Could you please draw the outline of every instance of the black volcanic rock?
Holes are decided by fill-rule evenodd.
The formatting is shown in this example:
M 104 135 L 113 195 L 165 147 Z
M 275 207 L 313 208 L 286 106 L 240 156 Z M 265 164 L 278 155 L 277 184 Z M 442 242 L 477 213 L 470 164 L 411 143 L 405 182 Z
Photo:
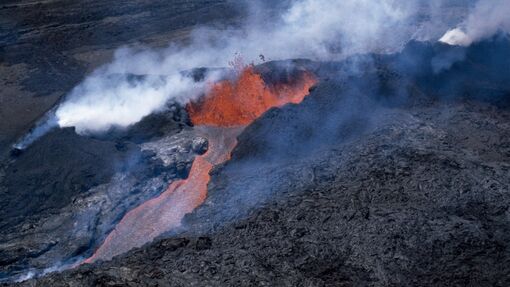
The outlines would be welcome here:
M 494 63 L 476 55 L 488 49 L 506 53 L 504 41 L 497 40 L 472 46 L 466 50 L 466 57 L 440 73 L 424 66 L 429 73 L 406 74 L 400 67 L 413 59 L 424 65 L 438 55 L 449 51 L 447 46 L 413 42 L 400 54 L 389 56 L 367 56 L 352 61 L 361 65 L 353 73 L 352 62 L 328 63 L 304 63 L 319 76 L 320 82 L 300 105 L 290 105 L 268 111 L 241 134 L 231 160 L 213 170 L 206 202 L 185 218 L 183 229 L 168 234 L 164 238 L 106 262 L 101 262 L 23 282 L 20 286 L 90 286 L 103 285 L 186 286 L 190 285 L 231 286 L 510 286 L 510 212 L 510 110 L 487 96 L 492 95 L 504 101 L 510 88 L 498 71 L 509 62 Z M 455 77 L 463 80 L 449 90 L 452 94 L 443 95 L 448 81 Z M 477 87 L 466 94 L 468 87 Z
M 181 107 L 172 106 L 165 112 L 147 117 L 137 124 L 124 130 L 115 130 L 103 136 L 80 136 L 72 129 L 55 129 L 35 142 L 26 149 L 10 157 L 10 161 L 4 164 L 0 170 L 1 214 L 1 227 L 5 232 L 0 235 L 0 280 L 12 280 L 30 273 L 39 274 L 47 270 L 64 268 L 82 257 L 89 256 L 127 211 L 164 191 L 172 180 L 187 177 L 195 155 L 207 150 L 207 140 L 196 136 L 185 123 L 185 113 Z
M 6 194 L 17 198 L 10 200 L 3 198 L 0 217 L 4 218 L 3 224 L 10 225 L 14 223 L 5 219 L 16 220 L 39 212 L 46 209 L 57 209 L 68 205 L 72 197 L 97 185 L 105 182 L 115 173 L 115 166 L 135 151 L 132 146 L 128 147 L 125 152 L 119 152 L 113 143 L 87 139 L 76 134 L 73 129 L 64 129 L 62 130 L 55 130 L 20 154 L 12 164 L 6 169 L 4 185 Z M 81 169 L 68 169 L 69 166 L 81 166 Z
M 510 228 L 507 218 L 510 196 L 507 191 L 510 181 L 508 174 L 510 157 L 505 139 L 510 137 L 508 124 L 510 113 L 474 104 L 455 104 L 439 109 L 435 106 L 420 109 L 387 111 L 374 129 L 353 140 L 335 145 L 294 161 L 262 163 L 252 169 L 235 161 L 229 162 L 214 175 L 207 202 L 186 219 L 191 231 L 167 238 L 106 262 L 50 275 L 35 281 L 27 281 L 22 286 L 35 286 L 156 285 L 172 286 L 195 285 L 232 286 L 261 284 L 283 286 L 383 286 L 388 285 L 411 286 L 507 286 L 510 281 L 508 270 L 510 255 L 507 250 Z
M 510 66 L 510 36 L 498 35 L 486 41 L 475 43 L 469 47 L 459 47 L 438 43 L 411 42 L 401 53 L 381 58 L 381 64 L 398 73 L 405 79 L 412 81 L 425 93 L 430 96 L 448 100 L 461 99 L 468 99 L 491 103 L 499 107 L 509 107 L 510 99 L 508 92 L 510 84 L 510 74 L 506 72 Z
M 96 68 L 111 61 L 113 53 L 117 48 L 127 45 L 140 44 L 147 47 L 162 48 L 172 41 L 186 40 L 193 27 L 206 24 L 211 25 L 232 23 L 240 12 L 233 1 L 217 0 L 160 0 L 154 1 L 130 0 L 118 2 L 107 2 L 94 0 L 60 1 L 37 1 L 27 0 L 13 1 L 8 0 L 0 2 L 0 84 L 2 88 L 0 114 L 0 158 L 8 153 L 11 145 L 28 131 L 35 122 L 40 118 L 74 87 Z

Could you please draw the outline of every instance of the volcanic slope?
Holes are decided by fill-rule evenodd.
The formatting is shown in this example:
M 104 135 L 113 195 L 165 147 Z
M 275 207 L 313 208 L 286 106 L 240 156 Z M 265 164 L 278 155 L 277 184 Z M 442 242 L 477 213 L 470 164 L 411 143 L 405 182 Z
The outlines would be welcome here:
M 27 273 L 28 269 L 44 269 L 77 256 L 103 241 L 102 237 L 126 211 L 161 192 L 171 180 L 186 177 L 195 153 L 190 147 L 196 137 L 192 132 L 185 131 L 187 124 L 177 108 L 166 113 L 147 117 L 127 131 L 104 135 L 100 138 L 78 136 L 73 129 L 53 130 L 21 154 L 10 155 L 12 145 L 31 128 L 42 115 L 59 103 L 67 93 L 97 67 L 110 61 L 115 50 L 124 45 L 153 47 L 165 47 L 170 42 L 186 41 L 191 31 L 201 25 L 215 26 L 234 24 L 240 12 L 234 5 L 221 0 L 125 1 L 117 2 L 91 1 L 7 1 L 0 3 L 0 156 L 0 226 L 3 232 L 0 236 L 0 281 Z M 184 151 L 169 158 L 168 150 L 172 148 Z M 171 136 L 180 132 L 179 138 Z
M 0 96 L 0 155 L 3 157 L 13 143 L 26 132 L 35 122 L 88 74 L 99 66 L 110 61 L 115 50 L 124 45 L 143 45 L 149 47 L 165 47 L 171 41 L 175 42 L 186 41 L 194 28 L 200 25 L 217 25 L 234 24 L 239 12 L 234 6 L 224 0 L 194 0 L 150 1 L 130 0 L 117 2 L 91 1 L 35 1 L 29 0 L 15 1 L 7 0 L 0 3 L 0 85 L 2 89 Z
M 207 201 L 184 219 L 187 229 L 113 259 L 23 282 L 21 286 L 92 286 L 115 285 L 174 286 L 250 286 L 255 285 L 290 286 L 508 286 L 510 282 L 510 211 L 510 111 L 507 104 L 510 93 L 508 76 L 497 71 L 510 68 L 508 61 L 494 61 L 490 58 L 510 53 L 509 39 L 497 39 L 465 49 L 465 58 L 443 71 L 433 71 L 438 57 L 452 51 L 450 46 L 411 42 L 399 55 L 370 57 L 358 74 L 351 73 L 349 60 L 343 63 L 309 63 L 321 80 L 301 105 L 290 105 L 267 112 L 240 135 L 231 160 L 212 170 Z M 413 72 L 409 63 L 417 64 L 420 68 Z

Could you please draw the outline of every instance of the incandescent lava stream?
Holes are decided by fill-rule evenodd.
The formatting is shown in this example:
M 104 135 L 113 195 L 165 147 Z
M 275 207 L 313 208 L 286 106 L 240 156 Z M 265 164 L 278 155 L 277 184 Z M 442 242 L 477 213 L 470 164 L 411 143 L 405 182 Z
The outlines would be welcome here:
M 149 242 L 159 235 L 180 226 L 182 218 L 204 202 L 207 194 L 207 186 L 210 179 L 209 173 L 214 166 L 229 160 L 231 152 L 237 144 L 236 138 L 246 126 L 259 117 L 270 108 L 283 106 L 288 103 L 300 103 L 309 92 L 310 88 L 316 83 L 315 77 L 305 71 L 300 71 L 286 83 L 265 83 L 260 74 L 256 72 L 253 66 L 248 66 L 240 70 L 236 78 L 232 80 L 225 80 L 212 84 L 207 94 L 201 100 L 189 104 L 186 108 L 197 133 L 209 140 L 209 150 L 204 154 L 195 158 L 188 178 L 171 183 L 167 190 L 157 197 L 147 201 L 127 213 L 108 236 L 103 243 L 85 263 L 89 263 L 99 260 L 106 260 Z

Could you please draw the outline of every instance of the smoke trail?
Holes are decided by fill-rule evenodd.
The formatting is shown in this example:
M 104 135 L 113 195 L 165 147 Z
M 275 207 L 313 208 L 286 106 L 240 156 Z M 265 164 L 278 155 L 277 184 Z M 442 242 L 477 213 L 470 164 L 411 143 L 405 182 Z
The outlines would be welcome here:
M 468 46 L 475 42 L 492 37 L 494 35 L 501 32 L 506 34 L 510 33 L 510 0 L 480 0 L 476 5 L 466 20 L 458 27 L 447 31 L 439 41 L 452 45 Z
M 38 121 L 32 130 L 17 142 L 13 146 L 14 149 L 23 150 L 52 129 L 58 126 L 57 120 L 55 116 L 55 110 L 50 110 L 44 117 Z
M 135 52 L 126 48 L 118 52 L 113 62 L 95 73 L 72 91 L 68 100 L 59 107 L 56 114 L 59 126 L 75 126 L 78 133 L 82 133 L 106 130 L 112 126 L 127 126 L 136 122 L 145 116 L 160 109 L 168 99 L 179 98 L 183 103 L 203 92 L 204 87 L 182 76 L 179 71 L 200 67 L 223 66 L 239 51 L 248 61 L 256 59 L 262 54 L 271 59 L 279 59 L 303 57 L 321 59 L 378 49 L 389 49 L 402 43 L 396 35 L 395 28 L 407 20 L 412 7 L 407 2 L 387 0 L 383 1 L 366 0 L 354 1 L 301 0 L 293 3 L 276 22 L 266 24 L 256 20 L 250 22 L 240 29 L 218 30 L 204 28 L 195 30 L 191 44 L 185 47 L 171 47 L 163 51 L 147 51 Z M 152 75 L 131 83 L 126 76 L 110 77 L 114 73 L 122 75 L 131 74 L 156 74 L 167 75 L 164 79 Z
M 105 131 L 114 126 L 126 127 L 139 121 L 145 116 L 161 110 L 170 99 L 184 103 L 204 93 L 207 81 L 213 81 L 219 75 L 207 75 L 205 81 L 197 83 L 181 73 L 192 68 L 225 66 L 238 52 L 248 61 L 255 61 L 259 58 L 273 60 L 296 58 L 308 58 L 318 60 L 340 59 L 357 53 L 376 52 L 391 52 L 399 49 L 416 34 L 416 16 L 419 0 L 408 1 L 398 0 L 296 0 L 276 19 L 269 21 L 260 18 L 260 13 L 246 13 L 253 16 L 247 19 L 244 25 L 221 30 L 204 27 L 197 29 L 192 33 L 190 43 L 184 46 L 172 45 L 162 50 L 137 50 L 122 48 L 116 52 L 113 61 L 97 70 L 74 89 L 57 109 L 55 115 L 58 126 L 63 127 L 75 126 L 77 132 L 83 134 Z M 42 133 L 48 130 L 40 128 L 37 132 Z M 258 5 L 251 3 L 252 8 Z
M 67 269 L 71 268 L 75 265 L 77 261 L 84 260 L 80 257 L 75 257 L 70 260 L 70 262 L 61 262 L 57 263 L 50 267 L 42 269 L 37 269 L 33 268 L 28 270 L 27 272 L 17 276 L 10 278 L 5 278 L 2 282 L 0 279 L 0 283 L 12 281 L 18 283 L 19 283 L 35 278 L 44 276 L 50 273 L 57 272 L 61 272 Z
M 59 106 L 56 112 L 57 123 L 61 127 L 75 127 L 78 134 L 104 131 L 113 126 L 126 127 L 139 121 L 144 117 L 163 108 L 170 98 L 180 102 L 185 95 L 188 99 L 197 95 L 204 83 L 194 83 L 193 79 L 179 74 L 174 74 L 166 76 L 155 76 L 151 75 L 140 77 L 124 74 L 104 74 L 100 72 L 94 74 L 73 90 L 66 101 Z

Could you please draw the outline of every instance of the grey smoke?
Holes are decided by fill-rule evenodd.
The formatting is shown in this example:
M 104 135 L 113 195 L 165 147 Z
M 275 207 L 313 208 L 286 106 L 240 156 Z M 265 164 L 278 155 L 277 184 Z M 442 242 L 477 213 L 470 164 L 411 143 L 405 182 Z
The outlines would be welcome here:
M 58 126 L 57 120 L 55 116 L 55 111 L 51 109 L 44 117 L 38 121 L 33 129 L 16 143 L 12 147 L 21 151 L 30 145 L 35 141 L 48 132 Z
M 468 46 L 475 42 L 489 38 L 498 33 L 510 33 L 510 0 L 479 0 L 465 21 L 457 27 L 446 32 L 440 40 L 442 42 L 452 45 Z
M 126 48 L 120 50 L 116 53 L 113 62 L 99 69 L 86 79 L 69 94 L 66 101 L 57 108 L 56 115 L 59 127 L 75 126 L 78 133 L 101 132 L 113 126 L 126 127 L 139 121 L 144 117 L 161 109 L 170 99 L 185 103 L 195 98 L 205 91 L 207 85 L 203 83 L 196 83 L 182 75 L 181 71 L 199 67 L 225 66 L 239 52 L 247 62 L 256 61 L 261 54 L 272 60 L 303 57 L 315 59 L 324 59 L 375 50 L 390 50 L 403 45 L 403 40 L 396 36 L 395 30 L 411 19 L 414 7 L 409 2 L 388 0 L 378 1 L 371 0 L 353 1 L 300 0 L 293 3 L 276 22 L 266 24 L 253 21 L 241 28 L 221 30 L 205 28 L 198 29 L 193 33 L 191 43 L 187 46 L 174 46 L 158 51 L 145 50 L 137 51 Z M 129 83 L 126 78 L 111 79 L 110 74 L 166 75 L 164 80 L 156 76 L 150 76 L 136 83 Z M 206 82 L 213 81 L 215 76 L 208 75 Z
M 431 15 L 437 5 L 425 4 L 418 0 L 407 1 L 401 0 L 295 0 L 274 20 L 261 19 L 260 13 L 255 13 L 258 2 L 249 2 L 252 12 L 244 25 L 222 29 L 203 27 L 194 30 L 187 45 L 171 44 L 168 48 L 160 50 L 123 48 L 116 52 L 112 62 L 98 69 L 70 92 L 56 110 L 55 119 L 59 127 L 76 127 L 76 131 L 81 134 L 102 132 L 114 127 L 127 127 L 139 121 L 145 116 L 162 110 L 167 102 L 171 100 L 184 104 L 204 93 L 208 87 L 207 82 L 215 81 L 221 76 L 216 73 L 206 75 L 205 81 L 197 83 L 181 72 L 198 67 L 224 67 L 239 52 L 247 63 L 260 61 L 259 55 L 264 55 L 267 60 L 277 60 L 293 58 L 307 58 L 317 60 L 338 60 L 354 54 L 370 52 L 386 53 L 397 51 L 412 39 L 428 39 L 432 23 L 417 23 L 417 14 L 428 8 Z M 149 75 L 140 80 L 132 82 L 127 75 Z M 40 135 L 48 130 L 41 127 L 33 132 Z
M 449 70 L 453 64 L 464 60 L 466 56 L 466 50 L 462 47 L 456 47 L 456 49 L 451 49 L 437 55 L 431 60 L 431 66 L 435 74 L 445 71 Z
M 65 262 L 60 262 L 50 267 L 42 269 L 42 270 L 35 269 L 31 269 L 27 271 L 27 272 L 15 277 L 16 278 L 11 278 L 14 282 L 18 283 L 26 281 L 37 277 L 41 277 L 54 272 L 61 272 L 67 269 L 71 268 L 78 262 L 82 261 L 84 259 L 81 257 L 75 257 L 74 259 L 73 257 L 72 262 L 63 263 Z

